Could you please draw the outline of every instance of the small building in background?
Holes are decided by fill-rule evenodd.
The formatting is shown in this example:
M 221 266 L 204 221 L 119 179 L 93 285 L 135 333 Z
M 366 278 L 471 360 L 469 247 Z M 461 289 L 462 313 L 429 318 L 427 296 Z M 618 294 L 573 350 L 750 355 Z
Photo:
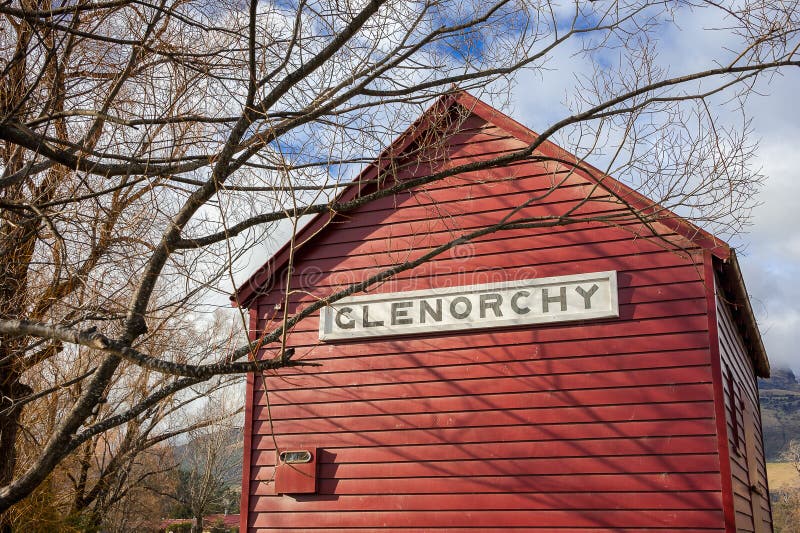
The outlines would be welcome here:
M 658 208 L 646 198 L 546 141 L 527 159 L 491 169 L 457 174 L 363 204 L 345 214 L 321 213 L 298 234 L 294 251 L 286 245 L 233 295 L 236 304 L 249 309 L 252 340 L 281 325 L 281 320 L 352 285 L 373 279 L 368 288 L 318 310 L 291 329 L 285 344 L 295 350 L 294 358 L 321 362 L 321 367 L 298 367 L 247 378 L 241 531 L 641 531 L 772 531 L 762 440 L 756 376 L 769 376 L 769 366 L 733 249 L 720 240 L 671 213 L 659 211 L 658 222 L 646 221 Z M 355 201 L 373 192 L 470 162 L 495 158 L 527 146 L 537 135 L 469 94 L 459 93 L 441 98 L 341 194 L 340 202 Z M 456 238 L 501 224 L 501 230 L 475 236 L 426 259 L 426 255 Z M 272 359 L 281 349 L 273 343 L 262 348 L 260 358 Z M 399 273 L 378 281 L 377 275 L 399 265 Z

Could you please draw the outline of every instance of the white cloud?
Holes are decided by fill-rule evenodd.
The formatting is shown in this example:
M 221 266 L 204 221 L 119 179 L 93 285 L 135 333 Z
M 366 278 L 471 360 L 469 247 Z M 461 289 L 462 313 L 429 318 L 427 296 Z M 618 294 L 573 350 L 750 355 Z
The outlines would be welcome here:
M 767 178 L 758 200 L 762 204 L 753 211 L 753 224 L 747 233 L 736 237 L 731 244 L 740 249 L 739 258 L 770 358 L 774 366 L 788 365 L 800 371 L 800 252 L 800 159 L 800 107 L 797 103 L 797 89 L 800 85 L 800 73 L 792 71 L 761 80 L 757 92 L 746 101 L 746 110 L 751 117 L 755 138 L 761 141 L 754 165 L 762 169 Z M 510 114 L 536 131 L 540 131 L 556 120 L 567 115 L 568 111 L 561 103 L 565 94 L 575 90 L 574 72 L 586 74 L 592 71 L 592 65 L 585 57 L 574 55 L 575 47 L 558 49 L 548 64 L 552 69 L 540 75 L 529 71 L 519 73 Z M 727 23 L 709 10 L 686 11 L 678 12 L 676 27 L 665 29 L 658 37 L 660 62 L 674 75 L 715 67 L 714 61 L 729 57 L 737 39 L 711 28 L 723 28 Z

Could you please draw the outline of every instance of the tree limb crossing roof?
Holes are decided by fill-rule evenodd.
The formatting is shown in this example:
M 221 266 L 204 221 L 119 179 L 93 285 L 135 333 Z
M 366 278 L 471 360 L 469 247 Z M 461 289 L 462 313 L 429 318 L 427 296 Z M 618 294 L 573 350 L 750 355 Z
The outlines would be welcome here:
M 537 149 L 535 153 L 562 161 L 573 161 L 581 166 L 580 175 L 592 181 L 602 181 L 601 186 L 635 209 L 663 213 L 658 222 L 711 254 L 717 274 L 736 322 L 749 351 L 757 373 L 761 377 L 769 377 L 769 363 L 752 309 L 735 252 L 727 243 L 657 204 L 624 184 L 586 163 L 547 139 Z M 358 198 L 395 159 L 400 158 L 413 143 L 432 128 L 440 127 L 436 119 L 457 106 L 508 132 L 517 139 L 529 145 L 538 138 L 538 134 L 466 92 L 456 91 L 440 98 L 370 164 L 337 197 L 335 202 L 345 202 Z M 255 297 L 262 293 L 260 289 L 278 272 L 284 268 L 289 260 L 290 242 L 283 246 L 230 296 L 234 306 L 249 307 Z M 305 244 L 338 213 L 331 211 L 318 214 L 299 231 L 295 241 Z

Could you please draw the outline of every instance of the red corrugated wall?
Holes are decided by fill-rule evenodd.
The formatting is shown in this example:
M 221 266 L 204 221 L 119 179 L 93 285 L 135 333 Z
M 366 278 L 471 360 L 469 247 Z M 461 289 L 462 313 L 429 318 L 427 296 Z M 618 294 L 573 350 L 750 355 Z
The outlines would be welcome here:
M 260 378 L 253 381 L 251 432 L 245 445 L 252 460 L 245 486 L 250 531 L 490 531 L 494 530 L 563 531 L 716 531 L 724 528 L 703 254 L 662 228 L 662 236 L 677 243 L 682 250 L 633 234 L 646 232 L 635 223 L 616 228 L 597 223 L 582 223 L 548 229 L 504 231 L 455 249 L 371 291 L 390 292 L 612 270 L 618 271 L 620 314 L 618 319 L 327 343 L 319 342 L 317 315 L 297 326 L 287 339 L 301 357 L 324 361 L 322 368 L 284 370 L 266 378 L 269 408 Z M 303 290 L 290 296 L 289 312 L 391 265 L 414 258 L 421 250 L 498 220 L 534 194 L 541 194 L 564 176 L 554 167 L 530 162 L 499 170 L 465 175 L 376 202 L 338 218 L 297 254 L 291 287 Z M 316 495 L 274 496 L 275 443 L 282 449 L 319 447 L 319 489 Z M 448 152 L 452 162 L 463 162 L 463 154 L 485 158 L 522 145 L 502 130 L 473 115 Z M 527 215 L 557 214 L 583 200 L 593 187 L 576 174 L 556 191 L 523 212 Z M 284 295 L 277 281 L 273 291 L 254 300 L 259 330 L 270 326 Z M 600 189 L 578 213 L 612 213 L 621 207 Z
M 764 457 L 757 382 L 755 377 L 753 365 L 732 316 L 728 298 L 717 288 L 716 308 L 719 337 L 719 350 L 721 359 L 728 446 L 730 458 L 732 487 L 736 529 L 743 532 L 772 532 L 771 512 Z

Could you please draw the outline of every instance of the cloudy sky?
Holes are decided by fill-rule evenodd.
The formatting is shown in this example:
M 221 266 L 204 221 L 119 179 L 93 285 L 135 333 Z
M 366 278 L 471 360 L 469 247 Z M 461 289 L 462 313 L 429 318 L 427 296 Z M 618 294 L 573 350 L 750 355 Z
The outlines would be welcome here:
M 800 224 L 800 73 L 796 69 L 759 84 L 758 91 L 746 104 L 759 145 L 756 164 L 767 177 L 764 186 L 757 199 L 760 204 L 753 213 L 752 225 L 744 233 L 733 238 L 730 243 L 736 247 L 763 337 L 773 366 L 788 366 L 800 372 Z M 575 86 L 573 72 L 591 72 L 592 65 L 587 60 L 573 55 L 574 50 L 562 49 L 547 64 L 551 70 L 543 76 L 528 72 L 518 77 L 509 114 L 535 131 L 540 131 L 553 121 L 563 117 L 567 112 L 565 107 L 557 105 Z M 710 13 L 685 11 L 677 15 L 676 26 L 662 31 L 659 35 L 660 62 L 674 75 L 711 67 L 714 60 L 726 55 L 726 47 L 735 44 L 722 32 L 712 30 L 726 24 Z
M 736 248 L 764 340 L 773 366 L 789 366 L 800 373 L 800 283 L 800 170 L 800 68 L 763 81 L 745 105 L 754 129 L 754 139 L 760 142 L 755 165 L 767 178 L 757 200 L 760 204 L 753 213 L 752 224 L 745 231 L 729 241 Z M 575 74 L 589 74 L 594 69 L 590 59 L 576 55 L 578 42 L 557 49 L 548 60 L 546 71 L 527 71 L 516 74 L 511 101 L 503 110 L 535 131 L 542 131 L 555 121 L 568 115 L 570 110 L 562 104 L 566 96 L 575 91 Z M 658 61 L 672 76 L 712 68 L 716 62 L 729 57 L 738 44 L 729 32 L 716 30 L 727 25 L 725 20 L 709 10 L 693 11 L 684 10 L 676 13 L 675 24 L 664 28 L 657 35 Z M 277 249 L 285 235 L 278 231 L 278 237 L 262 246 L 250 256 L 239 277 L 244 279 Z M 589 162 L 602 167 L 603 162 L 590 158 Z

